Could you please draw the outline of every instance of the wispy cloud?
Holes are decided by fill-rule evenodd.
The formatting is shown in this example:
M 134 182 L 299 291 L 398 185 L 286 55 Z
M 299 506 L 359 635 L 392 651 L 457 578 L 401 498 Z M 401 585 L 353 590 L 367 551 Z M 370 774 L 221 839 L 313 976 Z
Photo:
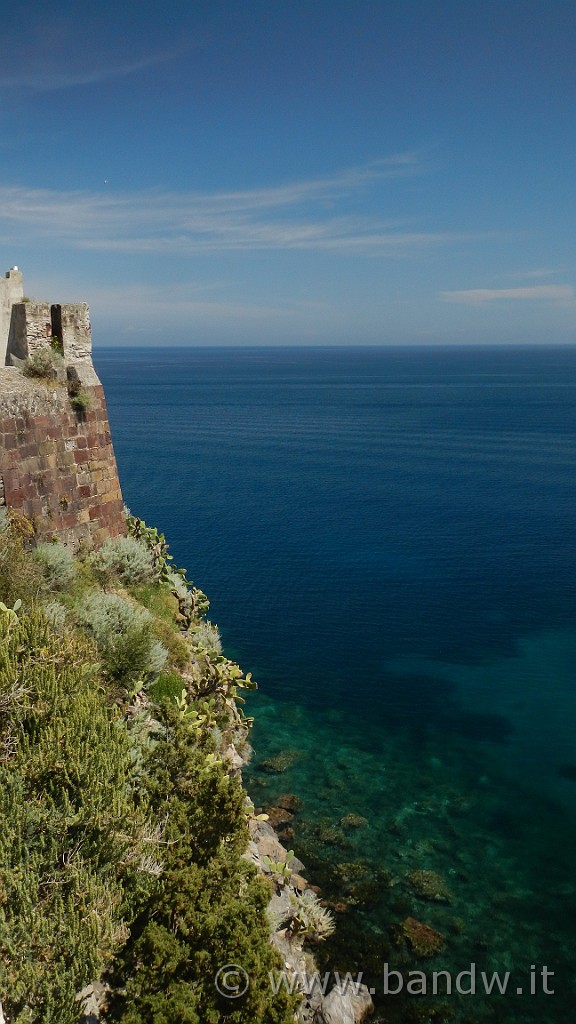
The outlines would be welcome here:
M 504 300 L 521 301 L 541 300 L 566 302 L 574 299 L 574 288 L 569 285 L 541 285 L 504 289 L 476 289 L 457 291 L 445 291 L 441 293 L 441 299 L 447 302 L 478 305 Z
M 110 191 L 104 184 L 101 190 L 60 192 L 0 186 L 0 228 L 17 227 L 20 234 L 32 234 L 37 242 L 49 237 L 51 244 L 64 243 L 78 248 L 129 253 L 186 253 L 291 249 L 375 253 L 401 253 L 476 236 L 414 230 L 412 226 L 355 212 L 363 207 L 368 192 L 389 180 L 423 172 L 417 156 L 409 153 L 378 160 L 324 178 L 303 180 L 268 188 L 213 193 L 148 191 L 128 194 Z
M 565 274 L 568 268 L 565 266 L 558 266 L 554 267 L 542 267 L 531 270 L 524 271 L 520 271 L 506 275 L 508 278 L 520 280 L 537 280 Z
M 126 320 L 126 310 L 136 310 L 138 315 L 138 325 L 132 320 L 123 329 L 129 332 L 144 329 L 149 330 L 150 323 L 155 323 L 160 318 L 162 325 L 175 322 L 238 323 L 246 324 L 284 321 L 288 322 L 303 315 L 323 315 L 329 308 L 323 303 L 312 301 L 292 301 L 288 304 L 240 301 L 228 297 L 229 285 L 225 282 L 188 282 L 176 284 L 148 285 L 137 284 L 124 286 L 88 287 L 87 297 L 92 308 L 107 316 L 118 316 L 122 322 Z
M 69 55 L 67 60 L 61 59 L 58 65 L 51 65 L 45 51 L 34 60 L 23 59 L 17 68 L 11 71 L 0 71 L 0 89 L 8 89 L 31 90 L 37 92 L 50 92 L 75 87 L 101 83 L 111 79 L 123 78 L 171 60 L 182 51 L 173 50 L 148 54 L 138 59 L 128 60 L 118 63 L 85 63 L 81 66 L 75 67 Z

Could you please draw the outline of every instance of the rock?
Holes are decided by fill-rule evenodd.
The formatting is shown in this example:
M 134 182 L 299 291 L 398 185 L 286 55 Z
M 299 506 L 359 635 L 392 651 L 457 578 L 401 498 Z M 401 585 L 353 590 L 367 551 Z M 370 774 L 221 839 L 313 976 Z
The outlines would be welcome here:
M 325 905 L 336 913 L 339 914 L 347 913 L 349 910 L 349 904 L 342 900 L 337 900 L 335 901 L 326 901 Z
M 274 806 L 266 809 L 266 813 L 270 824 L 274 829 L 283 828 L 281 827 L 287 825 L 292 821 L 294 816 L 293 813 L 279 806 Z
M 258 848 L 258 852 L 261 858 L 268 857 L 276 863 L 284 860 L 287 851 L 280 842 L 275 835 L 272 837 L 263 837 L 257 844 Z
M 303 891 L 308 888 L 308 882 L 304 877 L 297 873 L 293 873 L 290 880 L 291 885 L 298 891 Z
M 356 861 L 354 862 L 342 862 L 338 863 L 334 866 L 334 870 L 340 880 L 344 883 L 349 883 L 366 879 L 368 870 L 365 862 Z
M 66 367 L 67 387 L 69 396 L 74 397 L 80 393 L 82 385 L 76 366 L 70 365 Z
M 285 887 L 272 895 L 267 908 L 270 920 L 275 923 L 276 930 L 288 922 L 292 914 L 292 909 L 289 889 Z
M 356 990 L 351 990 L 350 994 L 355 1024 L 362 1024 L 374 1011 L 374 1006 L 369 989 L 364 985 L 359 985 Z
M 337 984 L 323 1000 L 316 1012 L 314 1019 L 314 1024 L 362 1024 L 374 1010 L 372 999 L 367 987 L 363 985 L 354 986 Z
M 449 903 L 452 897 L 443 879 L 437 874 L 431 871 L 421 870 L 416 870 L 406 876 L 407 883 L 418 898 L 432 902 Z
M 299 756 L 299 752 L 294 750 L 284 750 L 274 757 L 264 760 L 257 765 L 258 770 L 269 773 L 282 773 L 292 766 Z
M 110 989 L 108 985 L 101 982 L 97 981 L 88 985 L 78 993 L 75 998 L 76 1002 L 81 1004 L 80 1014 L 79 1018 L 80 1024 L 98 1024 L 101 1020 L 101 1015 L 110 994 Z M 0 1024 L 3 1022 L 0 1017 Z
M 279 840 L 269 822 L 258 821 L 257 819 L 250 819 L 249 824 L 251 839 L 244 857 L 254 863 L 265 873 L 270 873 L 264 862 L 264 857 L 268 857 L 275 863 L 283 862 L 286 858 L 288 851 Z M 289 864 L 292 872 L 301 873 L 304 869 L 304 865 L 297 857 L 291 857 Z
M 305 866 L 301 860 L 296 857 L 292 857 L 289 864 L 293 873 L 299 874 L 305 870 Z
M 364 817 L 356 813 L 349 813 L 340 820 L 340 826 L 347 830 L 368 826 L 368 820 Z
M 293 794 L 283 794 L 275 800 L 275 805 L 280 808 L 282 808 L 293 813 L 297 813 L 301 809 L 302 803 L 300 799 Z
M 432 957 L 444 950 L 446 945 L 446 940 L 444 936 L 429 926 L 411 917 L 407 917 L 401 926 L 401 933 L 408 943 L 414 953 L 423 957 Z
M 234 744 L 230 744 L 226 749 L 223 756 L 228 762 L 232 770 L 236 772 L 240 771 L 245 764 L 245 760 L 238 752 Z

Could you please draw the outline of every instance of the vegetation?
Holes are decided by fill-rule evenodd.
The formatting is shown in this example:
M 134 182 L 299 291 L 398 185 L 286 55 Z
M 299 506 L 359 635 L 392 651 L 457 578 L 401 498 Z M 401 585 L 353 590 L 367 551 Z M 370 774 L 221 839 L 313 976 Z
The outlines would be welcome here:
M 170 565 L 164 537 L 139 522 L 138 550 L 116 543 L 99 559 L 73 560 L 60 545 L 39 545 L 33 552 L 31 524 L 15 515 L 0 519 L 0 987 L 0 1005 L 9 1024 L 73 1024 L 79 1016 L 78 990 L 102 976 L 112 988 L 106 1020 L 113 1024 L 290 1024 L 294 1018 L 294 998 L 285 993 L 273 995 L 267 974 L 279 967 L 265 911 L 271 893 L 244 856 L 248 805 L 242 786 L 225 757 L 231 743 L 245 743 L 247 727 L 240 708 L 240 691 L 255 684 L 221 653 L 217 630 L 200 618 L 207 599 Z M 224 1000 L 214 983 L 219 968 L 237 962 L 250 974 L 250 985 L 242 998 Z M 153 565 L 153 575 L 140 580 L 136 565 Z
M 94 569 L 104 585 L 115 577 L 127 585 L 149 582 L 158 578 L 152 554 L 144 543 L 131 537 L 118 537 L 106 541 L 99 551 L 94 554 L 91 560 Z
M 42 543 L 37 545 L 33 554 L 44 570 L 44 578 L 49 589 L 56 591 L 66 590 L 73 582 L 76 572 L 74 559 L 70 551 L 63 545 L 59 543 Z
M 321 941 L 326 939 L 334 933 L 335 927 L 334 918 L 328 909 L 322 905 L 321 901 L 313 891 L 308 889 L 301 893 L 291 895 L 291 910 L 292 914 L 289 926 L 291 934 L 302 939 L 307 938 L 313 941 Z
M 90 410 L 93 404 L 93 398 L 89 391 L 81 390 L 76 393 L 69 395 L 72 407 L 79 413 L 84 413 Z
M 58 375 L 58 370 L 62 367 L 63 363 L 62 358 L 58 351 L 50 344 L 46 343 L 33 351 L 33 353 L 24 361 L 23 371 L 26 376 L 48 380 L 55 380 Z

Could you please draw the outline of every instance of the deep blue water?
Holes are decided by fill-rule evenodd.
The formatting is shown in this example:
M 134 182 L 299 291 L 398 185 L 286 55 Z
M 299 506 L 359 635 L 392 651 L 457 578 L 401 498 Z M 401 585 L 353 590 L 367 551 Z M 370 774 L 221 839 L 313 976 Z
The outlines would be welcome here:
M 324 845 L 326 858 L 388 864 L 394 898 L 358 904 L 363 926 L 394 947 L 391 917 L 412 915 L 454 932 L 456 919 L 471 922 L 449 945 L 453 956 L 471 956 L 494 915 L 495 888 L 501 887 L 498 932 L 481 949 L 490 962 L 566 954 L 571 924 L 560 925 L 567 906 L 576 911 L 574 879 L 558 848 L 570 844 L 576 807 L 575 748 L 576 564 L 574 455 L 576 448 L 576 349 L 502 348 L 487 349 L 188 349 L 96 351 L 96 363 L 105 387 L 125 500 L 134 512 L 165 530 L 175 559 L 212 599 L 210 617 L 220 625 L 226 649 L 257 677 L 261 690 L 253 703 L 255 762 L 287 750 L 294 762 L 280 777 L 252 770 L 253 796 L 265 803 L 290 788 L 304 798 L 300 839 L 312 861 Z M 454 876 L 456 911 L 411 902 L 402 864 Z M 567 997 L 535 1010 L 534 1005 L 475 1004 L 476 1020 L 562 1020 Z M 327 827 L 351 811 L 364 813 L 370 825 L 334 846 L 311 828 L 321 817 Z M 438 803 L 423 833 L 424 799 Z M 554 951 L 543 942 L 550 930 L 556 935 Z M 465 887 L 476 873 L 474 893 Z

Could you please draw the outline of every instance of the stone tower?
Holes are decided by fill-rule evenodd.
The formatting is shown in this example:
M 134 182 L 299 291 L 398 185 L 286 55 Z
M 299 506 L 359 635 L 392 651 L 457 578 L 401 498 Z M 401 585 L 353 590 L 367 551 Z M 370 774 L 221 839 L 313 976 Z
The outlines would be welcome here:
M 24 295 L 22 274 L 17 267 L 12 267 L 0 281 L 0 365 L 4 364 L 8 346 L 10 330 L 12 307 L 18 303 L 22 303 Z
M 0 281 L 0 506 L 25 515 L 32 523 L 37 540 L 59 539 L 73 548 L 83 544 L 98 546 L 109 537 L 126 534 L 126 524 L 104 393 L 91 359 L 91 331 L 88 306 L 84 303 L 61 305 L 23 300 L 22 274 L 14 267 Z M 27 375 L 27 361 L 38 348 L 54 347 L 59 354 L 59 367 L 48 380 Z

